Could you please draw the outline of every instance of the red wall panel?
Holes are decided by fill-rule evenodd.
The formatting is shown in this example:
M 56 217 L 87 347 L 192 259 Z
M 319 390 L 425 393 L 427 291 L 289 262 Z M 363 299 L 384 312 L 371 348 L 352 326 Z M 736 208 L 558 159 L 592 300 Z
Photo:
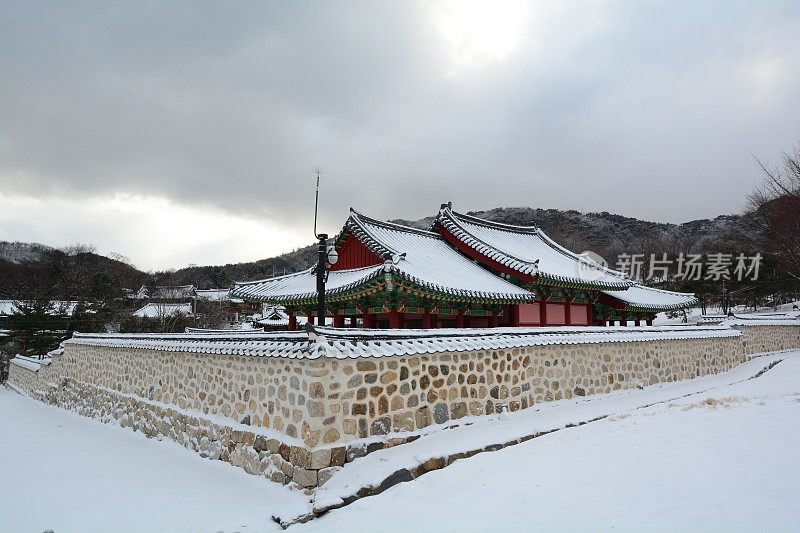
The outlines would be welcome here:
M 540 307 L 539 303 L 524 303 L 519 305 L 519 325 L 523 326 L 540 325 Z
M 575 305 L 570 305 L 570 319 L 571 325 L 589 325 L 588 312 L 587 306 L 584 304 L 579 304 Z
M 547 325 L 565 325 L 566 321 L 565 309 L 564 304 L 556 303 L 546 303 L 546 309 Z
M 340 249 L 338 250 L 339 258 L 336 264 L 331 266 L 329 270 L 333 271 L 351 269 L 381 264 L 383 261 L 375 253 L 370 250 L 351 234 L 346 237 Z

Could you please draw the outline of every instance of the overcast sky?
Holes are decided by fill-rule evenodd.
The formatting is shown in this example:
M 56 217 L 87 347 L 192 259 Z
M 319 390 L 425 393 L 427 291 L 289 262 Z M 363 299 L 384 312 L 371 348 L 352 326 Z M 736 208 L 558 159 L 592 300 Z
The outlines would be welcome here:
M 141 269 L 158 269 L 266 258 L 312 241 L 314 165 L 322 166 L 322 230 L 336 234 L 352 206 L 377 218 L 416 218 L 434 214 L 441 202 L 450 201 L 461 211 L 507 206 L 607 211 L 650 220 L 679 222 L 739 211 L 748 192 L 761 179 L 752 155 L 774 163 L 800 140 L 800 2 L 601 2 L 433 1 L 251 2 L 37 2 L 0 0 L 0 240 L 35 241 L 57 246 L 81 242 L 126 255 Z

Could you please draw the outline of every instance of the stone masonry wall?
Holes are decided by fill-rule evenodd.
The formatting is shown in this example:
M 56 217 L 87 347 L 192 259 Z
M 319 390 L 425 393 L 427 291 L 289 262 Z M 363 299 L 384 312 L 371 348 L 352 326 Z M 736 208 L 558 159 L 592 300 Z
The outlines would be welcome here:
M 745 355 L 749 355 L 771 351 L 776 351 L 796 348 L 800 347 L 800 327 L 788 325 L 758 326 L 738 325 L 734 327 L 742 332 L 742 344 Z
M 108 421 L 113 420 L 151 435 L 170 438 L 212 459 L 220 459 L 283 484 L 293 481 L 304 487 L 316 487 L 347 462 L 383 446 L 400 444 L 439 424 L 451 424 L 465 417 L 524 409 L 538 403 L 696 377 L 725 371 L 744 361 L 747 353 L 799 347 L 798 327 L 747 326 L 740 337 L 544 346 L 428 355 L 338 360 L 325 358 L 313 360 L 202 354 L 68 344 L 63 354 L 36 373 L 12 364 L 8 382 L 45 401 Z

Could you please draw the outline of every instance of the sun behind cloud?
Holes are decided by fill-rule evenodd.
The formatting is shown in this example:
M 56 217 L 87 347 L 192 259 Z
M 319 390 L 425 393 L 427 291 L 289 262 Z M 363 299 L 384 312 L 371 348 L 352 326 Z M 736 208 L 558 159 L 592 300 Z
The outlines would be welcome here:
M 449 61 L 447 72 L 448 76 L 455 76 L 464 72 L 507 60 L 520 45 L 524 37 L 531 18 L 532 11 L 530 2 L 518 0 L 489 1 L 485 0 L 443 0 L 427 5 L 427 14 L 443 44 Z

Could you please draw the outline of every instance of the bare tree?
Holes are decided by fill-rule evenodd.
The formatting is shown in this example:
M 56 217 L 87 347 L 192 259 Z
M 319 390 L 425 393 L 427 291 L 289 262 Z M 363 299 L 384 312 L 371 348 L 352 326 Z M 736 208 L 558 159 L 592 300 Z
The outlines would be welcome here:
M 774 258 L 776 266 L 783 272 L 796 280 L 800 280 L 800 144 L 791 152 L 784 152 L 782 164 L 778 168 L 771 169 L 759 159 L 758 163 L 765 177 L 763 185 L 748 197 L 748 207 L 753 214 L 760 230 L 758 238 L 765 251 Z

